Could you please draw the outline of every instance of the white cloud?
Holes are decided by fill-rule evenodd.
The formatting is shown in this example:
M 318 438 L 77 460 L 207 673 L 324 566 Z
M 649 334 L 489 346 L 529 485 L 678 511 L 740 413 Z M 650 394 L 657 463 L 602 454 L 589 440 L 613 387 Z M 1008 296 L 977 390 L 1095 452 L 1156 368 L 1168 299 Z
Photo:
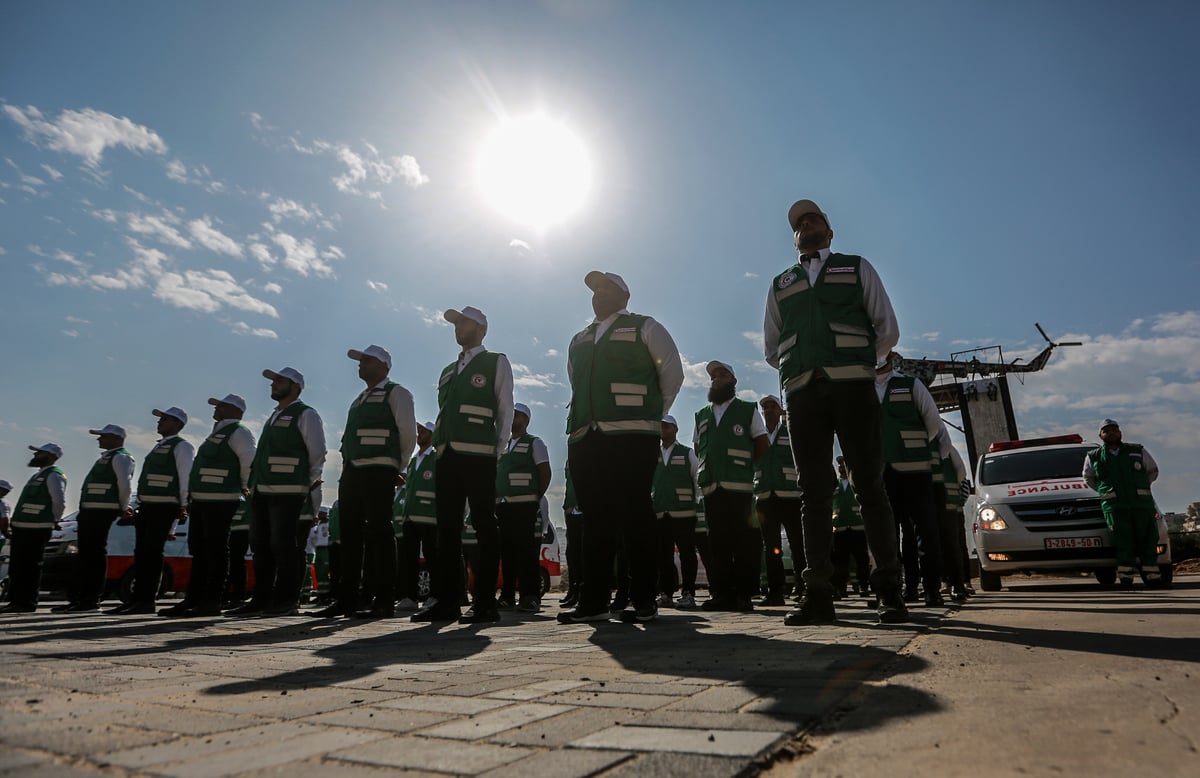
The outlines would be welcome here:
M 166 272 L 159 277 L 154 293 L 156 298 L 175 306 L 214 313 L 224 306 L 278 318 L 278 313 L 273 306 L 248 294 L 230 274 L 222 270 L 211 269 L 202 271 L 188 270 L 182 273 Z
M 273 282 L 267 282 L 263 287 L 264 292 L 278 294 L 282 293 L 282 287 L 280 284 Z
M 281 198 L 277 198 L 268 205 L 268 209 L 272 216 L 273 220 L 277 223 L 286 218 L 293 218 L 305 222 L 321 219 L 323 215 L 320 209 L 315 205 L 305 206 L 293 200 Z
M 1153 332 L 1160 332 L 1183 335 L 1200 336 L 1200 311 L 1188 311 L 1180 313 L 1167 313 L 1159 315 L 1152 327 Z
M 435 310 L 416 304 L 412 304 L 413 309 L 416 310 L 422 321 L 427 326 L 452 326 L 444 319 L 444 311 L 440 309 Z
M 306 146 L 294 138 L 290 139 L 292 150 L 308 155 L 334 156 L 341 164 L 344 171 L 330 179 L 338 191 L 367 197 L 382 202 L 383 194 L 378 187 L 401 181 L 411 188 L 417 188 L 429 182 L 429 178 L 422 172 L 416 159 L 410 155 L 392 156 L 381 155 L 372 144 L 364 142 L 365 152 L 356 151 L 346 144 L 317 140 Z
M 758 354 L 762 354 L 765 349 L 765 344 L 764 333 L 760 330 L 756 331 L 743 331 L 742 336 L 752 344 L 754 345 Z
M 26 140 L 36 145 L 81 157 L 89 168 L 97 170 L 107 149 L 120 147 L 138 153 L 166 154 L 168 145 L 155 132 L 126 118 L 89 108 L 81 110 L 64 110 L 52 121 L 33 106 L 20 107 L 5 105 L 0 107 L 7 116 L 21 127 Z
M 91 324 L 92 322 L 88 320 L 76 317 L 72 315 L 65 316 L 65 320 L 71 323 L 82 324 Z
M 242 335 L 248 335 L 268 339 L 277 339 L 278 335 L 274 330 L 263 328 L 253 328 L 244 322 L 238 321 L 233 324 L 232 330 L 235 334 Z
M 0 256 L 7 254 L 7 250 L 2 246 L 0 246 Z
M 556 349 L 551 348 L 547 350 L 544 356 L 549 357 L 555 357 L 559 356 L 560 352 Z
M 509 243 L 509 248 L 513 249 L 519 252 L 524 253 L 532 252 L 532 246 L 526 241 L 514 237 Z
M 514 387 L 547 389 L 553 387 L 565 387 L 563 383 L 555 380 L 556 376 L 552 373 L 539 374 L 534 372 L 527 366 L 519 363 L 512 363 Z
M 206 216 L 202 219 L 195 219 L 188 223 L 189 234 L 196 242 L 214 252 L 240 258 L 244 256 L 241 246 L 235 241 L 218 230 L 213 226 L 210 218 Z
M 263 268 L 270 268 L 276 263 L 276 259 L 272 256 L 268 247 L 261 243 L 253 242 L 248 245 L 247 249 L 252 257 L 258 261 Z
M 185 164 L 181 161 L 177 159 L 171 159 L 166 166 L 166 174 L 169 179 L 183 183 L 187 183 L 187 169 Z
M 166 244 L 180 248 L 191 248 L 192 244 L 179 232 L 175 225 L 181 224 L 179 218 L 164 210 L 160 216 L 138 213 L 131 213 L 127 215 L 127 224 L 129 229 L 136 233 L 151 236 Z
M 736 392 L 736 396 L 741 399 L 757 403 L 765 395 L 752 389 L 738 389 Z
M 225 185 L 221 182 L 214 179 L 207 166 L 201 165 L 190 168 L 179 159 L 173 159 L 166 163 L 165 170 L 167 178 L 179 183 L 199 185 L 210 193 L 217 193 L 225 191 Z
M 321 251 L 310 238 L 298 238 L 290 234 L 270 228 L 271 234 L 269 239 L 285 252 L 282 261 L 283 266 L 305 277 L 311 275 L 324 278 L 334 277 L 334 272 L 330 262 L 345 259 L 345 254 L 339 247 L 331 245 Z
M 80 333 L 76 330 L 69 329 L 61 330 L 61 333 L 66 336 L 74 338 L 78 337 Z
M 711 382 L 705 367 L 708 361 L 694 362 L 690 362 L 686 356 L 681 353 L 681 359 L 685 376 L 685 380 L 684 385 L 707 387 Z
M 759 277 L 759 274 L 747 271 L 743 274 L 743 278 L 750 279 L 755 279 Z
M 383 282 L 379 282 L 368 280 L 367 284 L 370 289 L 381 292 L 387 291 L 388 285 Z
M 41 166 L 50 177 L 52 181 L 57 181 L 64 177 L 61 172 L 47 164 L 42 163 Z

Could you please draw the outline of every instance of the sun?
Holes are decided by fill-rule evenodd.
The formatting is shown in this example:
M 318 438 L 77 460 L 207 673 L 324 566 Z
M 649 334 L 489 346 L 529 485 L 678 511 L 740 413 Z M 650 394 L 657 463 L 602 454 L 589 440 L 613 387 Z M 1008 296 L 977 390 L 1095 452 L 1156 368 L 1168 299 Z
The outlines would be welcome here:
M 480 187 L 485 198 L 500 213 L 523 226 L 544 229 L 567 219 L 582 206 L 592 185 L 592 167 L 587 151 L 580 139 L 562 123 L 544 115 L 538 114 L 523 118 L 504 120 L 484 142 L 479 155 L 478 174 Z

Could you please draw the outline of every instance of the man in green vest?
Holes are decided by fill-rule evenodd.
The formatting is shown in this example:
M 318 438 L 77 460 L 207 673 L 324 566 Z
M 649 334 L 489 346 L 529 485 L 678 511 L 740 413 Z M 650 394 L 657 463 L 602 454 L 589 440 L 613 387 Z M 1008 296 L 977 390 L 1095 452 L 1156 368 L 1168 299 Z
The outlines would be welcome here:
M 802 494 L 797 483 L 797 473 L 793 459 L 789 434 L 780 397 L 769 395 L 759 400 L 768 435 L 767 453 L 756 465 L 754 486 L 756 511 L 764 545 L 768 592 L 761 604 L 767 606 L 781 606 L 785 604 L 784 590 L 786 582 L 782 553 L 782 533 L 786 531 L 795 570 L 804 570 L 805 562 L 801 522 Z
M 904 571 L 904 598 L 906 602 L 919 602 L 918 584 L 923 581 L 925 606 L 940 607 L 945 604 L 940 591 L 943 566 L 938 506 L 933 486 L 931 449 L 939 461 L 950 454 L 949 438 L 936 404 L 927 388 L 917 379 L 892 370 L 891 363 L 900 356 L 892 351 L 876 368 L 876 395 L 881 406 L 883 448 L 885 460 L 884 483 L 900 541 Z
M 894 523 L 883 482 L 883 459 L 879 403 L 874 394 L 874 366 L 897 342 L 899 329 L 891 303 L 875 269 L 864 257 L 830 252 L 833 233 L 828 218 L 812 200 L 799 200 L 790 207 L 788 217 L 799 261 L 774 278 L 766 302 L 764 322 L 764 352 L 767 363 L 778 369 L 789 422 L 792 447 L 804 500 L 803 527 L 806 568 L 804 572 L 805 594 L 799 608 L 785 616 L 786 625 L 825 624 L 836 620 L 830 574 L 833 440 L 838 438 L 862 508 L 868 542 L 877 564 L 871 580 L 880 597 L 878 615 L 883 623 L 905 622 L 909 617 L 899 589 L 899 568 Z
M 126 431 L 118 425 L 109 424 L 102 428 L 90 430 L 90 434 L 98 436 L 97 444 L 103 452 L 84 479 L 77 517 L 77 550 L 67 604 L 52 607 L 51 612 L 96 612 L 99 608 L 107 578 L 107 542 L 110 529 L 118 517 L 133 517 L 132 501 L 134 460 L 124 446 Z
M 53 531 L 61 520 L 65 505 L 66 481 L 62 471 L 55 463 L 63 456 L 63 449 L 56 443 L 46 443 L 39 446 L 28 446 L 34 453 L 27 466 L 38 469 L 24 487 L 12 513 L 11 519 L 0 521 L 0 532 L 11 539 L 9 574 L 9 603 L 0 609 L 0 613 L 31 613 L 37 610 L 45 547 Z
M 239 503 L 231 522 L 229 540 L 227 587 L 221 608 L 233 608 L 243 604 L 247 596 L 247 571 L 248 561 L 246 557 L 250 547 L 249 537 L 252 512 L 249 499 L 244 497 Z
M 662 417 L 667 414 L 684 380 L 682 362 L 674 341 L 665 328 L 653 318 L 628 312 L 629 287 L 618 274 L 592 270 L 583 280 L 592 293 L 593 322 L 571 339 L 568 355 L 568 376 L 573 390 L 568 419 L 568 451 L 576 492 L 585 520 L 584 585 L 579 604 L 572 611 L 560 613 L 557 620 L 567 624 L 608 620 L 611 573 L 619 542 L 623 542 L 629 555 L 631 608 L 620 613 L 623 620 L 645 622 L 657 617 L 655 547 L 644 539 L 655 523 L 652 486 L 658 456 Z
M 868 592 L 870 567 L 866 539 L 860 507 L 849 480 L 844 457 L 839 456 L 836 463 L 838 479 L 834 488 L 832 521 L 834 531 L 831 558 L 834 570 L 831 579 L 834 589 L 834 599 L 842 599 L 846 594 L 846 587 L 849 580 L 849 562 L 854 560 L 856 583 L 855 591 L 863 596 Z
M 178 435 L 189 419 L 187 413 L 176 406 L 164 410 L 155 409 L 151 412 L 158 419 L 157 428 L 160 439 L 144 459 L 137 487 L 139 505 L 135 521 L 134 584 L 131 602 L 110 609 L 105 613 L 117 615 L 142 615 L 154 613 L 164 560 L 164 546 L 176 522 L 186 522 L 189 496 L 188 482 L 194 455 L 193 445 Z
M 1090 487 L 1099 493 L 1105 519 L 1112 531 L 1116 550 L 1117 574 L 1122 587 L 1131 588 L 1139 564 L 1148 587 L 1157 588 L 1164 585 L 1157 562 L 1158 535 L 1155 504 L 1151 492 L 1151 485 L 1158 477 L 1160 468 L 1143 445 L 1124 443 L 1119 423 L 1112 419 L 1105 419 L 1101 426 L 1099 436 L 1103 445 L 1089 452 L 1084 462 L 1083 477 Z
M 432 571 L 432 600 L 411 618 L 419 622 L 451 621 L 459 617 L 463 592 L 462 565 L 462 539 L 464 510 L 469 506 L 479 550 L 479 568 L 475 573 L 472 610 L 461 618 L 463 623 L 490 623 L 500 620 L 495 594 L 499 563 L 499 542 L 495 516 L 497 457 L 505 450 L 511 430 L 513 411 L 513 382 L 511 365 L 505 354 L 487 351 L 482 342 L 488 330 L 487 316 L 477 308 L 469 306 L 461 310 L 449 309 L 443 317 L 454 326 L 456 341 L 462 350 L 457 360 L 444 368 L 438 382 L 439 411 L 432 440 L 437 452 L 436 504 L 438 535 L 438 564 Z
M 186 594 L 180 603 L 162 610 L 159 615 L 171 617 L 219 616 L 229 567 L 230 529 L 241 500 L 249 493 L 250 472 L 256 449 L 255 437 L 241 422 L 246 410 L 246 401 L 237 394 L 229 394 L 220 399 L 209 397 L 214 423 L 211 433 L 200 446 L 193 461 L 189 479 L 189 519 L 188 550 L 192 557 L 191 573 Z
M 711 361 L 705 366 L 711 380 L 707 404 L 695 415 L 694 445 L 699 461 L 697 483 L 703 496 L 710 537 L 709 600 L 701 606 L 702 610 L 748 612 L 753 610 L 752 597 L 758 592 L 762 538 L 753 509 L 755 463 L 763 459 L 769 447 L 767 428 L 756 404 L 736 397 L 736 377 L 733 367 L 727 363 Z
M 402 504 L 403 540 L 401 544 L 402 575 L 399 595 L 403 598 L 398 605 L 399 610 L 417 611 L 422 598 L 419 586 L 422 554 L 426 571 L 435 568 L 438 560 L 436 496 L 436 452 L 432 444 L 434 423 L 426 422 L 416 428 L 417 442 L 417 454 L 410 460 L 401 495 Z
M 543 440 L 528 433 L 531 412 L 527 404 L 515 403 L 510 440 L 497 465 L 495 514 L 499 533 L 502 577 L 501 594 L 498 606 L 502 609 L 516 607 L 523 612 L 536 613 L 540 608 L 539 550 L 540 546 L 539 504 L 551 481 L 551 470 L 547 448 Z M 519 580 L 520 601 L 514 600 Z
M 343 467 L 338 493 L 342 524 L 341 565 L 344 585 L 339 592 L 339 599 L 314 616 L 360 616 L 366 618 L 390 618 L 395 615 L 396 547 L 392 516 L 392 505 L 400 475 L 407 467 L 416 442 L 416 425 L 413 398 L 408 390 L 388 377 L 393 362 L 389 352 L 377 344 L 362 350 L 348 350 L 349 358 L 358 361 L 358 375 L 366 387 L 351 404 L 341 444 Z M 372 570 L 373 600 L 365 611 L 358 611 L 358 599 L 364 566 Z
M 936 510 L 938 515 L 943 563 L 943 576 L 950 589 L 952 601 L 961 603 L 967 600 L 965 559 L 960 544 L 960 532 L 964 532 L 965 523 L 963 509 L 965 494 L 970 492 L 964 486 L 967 476 L 964 462 L 955 447 L 951 444 L 948 456 L 932 463 Z M 939 452 L 934 447 L 932 456 L 937 457 Z M 950 438 L 947 430 L 944 437 Z
M 699 463 L 695 450 L 677 441 L 678 425 L 673 416 L 665 415 L 661 423 L 661 458 L 657 461 L 652 488 L 652 497 L 657 520 L 654 538 L 658 570 L 658 607 L 676 606 L 682 609 L 695 608 L 695 593 L 697 569 L 695 538 L 696 512 L 699 499 L 696 481 Z M 675 563 L 676 547 L 679 554 L 681 595 L 677 603 L 672 599 L 677 586 Z
M 249 487 L 252 513 L 251 536 L 255 582 L 253 598 L 248 602 L 225 613 L 232 616 L 289 616 L 297 613 L 304 563 L 304 550 L 312 523 L 301 519 L 307 505 L 321 505 L 321 476 L 326 455 L 323 422 L 317 411 L 300 400 L 305 383 L 303 374 L 290 366 L 278 371 L 264 370 L 262 375 L 271 382 L 270 396 L 277 404 L 261 431 L 251 470 Z
M 566 527 L 566 548 L 565 553 L 569 580 L 567 593 L 560 603 L 560 607 L 572 608 L 577 605 L 581 593 L 584 572 L 583 565 L 583 515 L 580 509 L 570 471 L 569 461 L 564 467 L 565 489 L 563 508 Z

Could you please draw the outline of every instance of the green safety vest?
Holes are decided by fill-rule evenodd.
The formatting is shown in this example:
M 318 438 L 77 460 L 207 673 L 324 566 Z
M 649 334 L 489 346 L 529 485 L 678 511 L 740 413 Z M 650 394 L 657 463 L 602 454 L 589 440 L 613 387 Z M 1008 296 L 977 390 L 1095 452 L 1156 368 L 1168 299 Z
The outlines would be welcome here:
M 514 441 L 509 449 L 500 458 L 497 465 L 496 486 L 496 496 L 498 500 L 502 498 L 509 503 L 537 503 L 540 497 L 540 485 L 533 457 L 533 443 L 537 438 L 527 433 Z
M 419 467 L 417 456 L 411 459 L 408 466 L 403 498 L 404 518 L 417 524 L 436 525 L 436 454 L 430 450 L 420 461 Z
M 888 382 L 881 405 L 883 445 L 885 461 L 895 471 L 904 473 L 931 472 L 930 449 L 931 442 L 915 402 L 914 393 L 916 379 L 908 376 L 894 375 Z
M 299 418 L 311 408 L 299 400 L 274 414 L 274 418 L 263 428 L 251 470 L 251 491 L 257 494 L 308 494 L 311 483 L 309 479 L 309 459 L 308 450 L 299 429 Z
M 495 457 L 498 453 L 497 404 L 494 383 L 500 353 L 484 351 L 475 355 L 459 374 L 457 361 L 449 365 L 442 371 L 438 384 L 439 411 L 433 434 L 433 443 L 439 457 L 448 449 L 467 455 Z
M 140 503 L 179 504 L 180 500 L 179 482 L 185 475 L 178 472 L 173 450 L 184 440 L 177 435 L 160 440 L 145 458 L 138 484 L 138 499 Z
M 214 432 L 203 441 L 196 452 L 189 480 L 189 495 L 192 500 L 206 502 L 224 502 L 240 500 L 242 494 L 241 462 L 229 444 L 229 440 L 238 429 L 245 429 L 244 425 L 236 421 Z
M 1149 477 L 1143 459 L 1143 446 L 1136 444 L 1122 444 L 1114 453 L 1106 446 L 1101 446 L 1088 452 L 1087 456 L 1095 474 L 1102 507 L 1107 519 L 1115 510 L 1143 509 L 1153 511 L 1154 507 Z
M 798 475 L 790 445 L 790 438 L 785 420 L 780 420 L 775 439 L 764 456 L 755 466 L 754 481 L 754 492 L 758 498 L 767 498 L 773 495 L 778 498 L 789 499 L 798 499 L 802 497 L 802 492 L 798 486 Z
M 935 483 L 941 483 L 944 488 L 945 497 L 944 502 L 944 510 L 953 513 L 961 511 L 965 501 L 962 495 L 956 469 L 953 460 L 949 457 L 938 460 L 933 470 Z
M 698 509 L 696 517 L 695 534 L 708 534 L 708 529 L 705 512 L 701 509 Z
M 17 502 L 10 524 L 11 528 L 38 529 L 52 529 L 55 522 L 50 492 L 46 482 L 52 472 L 64 477 L 63 472 L 58 466 L 50 466 L 39 471 L 29 480 L 23 489 Z
M 734 398 L 726 409 L 718 425 L 711 404 L 703 407 L 695 416 L 699 469 L 697 478 L 702 494 L 707 495 L 720 488 L 735 492 L 752 493 L 754 480 L 753 441 L 750 428 L 755 407 L 754 403 Z
M 591 324 L 572 339 L 569 349 L 572 397 L 568 412 L 567 431 L 570 443 L 579 440 L 593 427 L 606 434 L 645 434 L 660 435 L 664 404 L 656 366 L 642 337 L 642 329 L 648 317 L 629 313 L 619 315 L 596 343 L 597 323 Z
M 371 388 L 357 398 L 349 410 L 346 428 L 342 436 L 341 449 L 343 461 L 355 467 L 387 466 L 399 470 L 404 454 L 401 450 L 400 435 L 389 400 L 391 392 L 399 385 L 389 380 L 384 386 Z
M 833 525 L 835 530 L 845 528 L 862 528 L 864 524 L 861 513 L 861 507 L 852 488 L 847 484 L 844 488 L 840 479 L 836 479 L 833 496 Z
M 810 284 L 806 270 L 798 263 L 774 279 L 772 288 L 781 319 L 778 349 L 780 381 L 784 396 L 806 385 L 818 369 L 832 381 L 873 380 L 876 357 L 876 334 L 865 305 L 860 269 L 862 257 L 831 252 L 822 267 L 814 284 Z
M 252 511 L 250 501 L 244 498 L 239 499 L 238 507 L 232 518 L 230 531 L 249 531 Z
M 668 463 L 664 464 L 660 451 L 652 484 L 652 496 L 655 513 L 661 518 L 666 514 L 676 517 L 694 517 L 696 513 L 695 485 L 693 481 L 690 464 L 690 448 L 676 441 L 671 450 Z
M 84 480 L 81 491 L 80 508 L 121 510 L 126 506 L 120 505 L 120 492 L 115 471 L 112 465 L 112 459 L 118 455 L 130 456 L 129 452 L 123 447 L 104 452 L 94 464 Z

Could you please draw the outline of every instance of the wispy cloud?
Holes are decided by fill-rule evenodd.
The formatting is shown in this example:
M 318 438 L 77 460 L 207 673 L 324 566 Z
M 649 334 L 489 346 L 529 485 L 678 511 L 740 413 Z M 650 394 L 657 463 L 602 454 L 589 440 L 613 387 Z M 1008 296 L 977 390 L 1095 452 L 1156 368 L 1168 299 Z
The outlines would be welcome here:
M 692 386 L 707 387 L 711 382 L 706 370 L 707 360 L 698 362 L 691 362 L 686 355 L 680 354 L 685 376 L 685 386 Z
M 181 219 L 168 211 L 164 211 L 159 215 L 139 213 L 128 213 L 127 218 L 127 226 L 132 232 L 151 237 L 156 239 L 160 242 L 177 248 L 190 249 L 192 245 L 177 228 L 181 223 Z
M 552 373 L 536 373 L 524 364 L 512 363 L 514 387 L 548 389 L 554 387 L 565 387 L 564 383 L 556 380 L 556 375 Z
M 324 218 L 321 210 L 315 205 L 306 206 L 294 200 L 282 198 L 276 198 L 267 206 L 274 222 L 278 223 L 284 219 L 289 218 L 305 222 L 309 222 Z
M 759 274 L 749 271 L 743 273 L 743 278 L 748 279 L 755 279 L 759 277 Z
M 238 243 L 214 227 L 210 218 L 206 216 L 201 219 L 193 220 L 188 223 L 188 231 L 192 238 L 202 246 L 214 252 L 240 258 L 244 256 L 243 250 Z
M 244 322 L 239 321 L 232 324 L 232 333 L 239 335 L 245 335 L 268 339 L 278 339 L 277 333 L 273 330 L 265 328 L 254 328 Z
M 57 181 L 63 178 L 63 174 L 59 171 L 51 166 L 43 163 L 41 167 L 53 181 Z
M 758 354 L 762 354 L 765 348 L 764 333 L 760 330 L 756 331 L 743 331 L 742 336 L 752 344 L 753 344 Z
M 180 183 L 197 185 L 212 193 L 224 192 L 226 188 L 224 183 L 215 179 L 205 165 L 194 166 L 189 169 L 187 165 L 177 158 L 166 162 L 165 171 L 167 178 Z
M 64 110 L 55 118 L 46 117 L 38 108 L 30 105 L 23 108 L 4 104 L 0 109 L 21 128 L 25 139 L 34 145 L 79 156 L 90 169 L 97 170 L 107 150 L 113 148 L 123 148 L 136 153 L 166 154 L 168 146 L 156 132 L 129 119 L 90 108 L 79 110 Z
M 71 329 L 65 329 L 60 331 L 65 336 L 74 338 L 79 337 L 80 334 L 79 331 Z
M 383 282 L 379 282 L 368 280 L 367 283 L 368 287 L 374 291 L 383 292 L 388 291 L 388 285 Z
M 280 284 L 273 282 L 269 282 L 263 285 L 263 291 L 269 293 L 278 294 L 282 293 L 282 287 Z
M 317 247 L 312 239 L 297 236 L 275 229 L 271 224 L 264 224 L 270 234 L 269 239 L 283 251 L 282 266 L 306 277 L 311 275 L 321 278 L 332 278 L 335 274 L 331 262 L 345 259 L 345 254 L 339 247 L 331 245 L 323 249 Z M 258 252 L 252 247 L 252 254 Z
M 432 309 L 416 304 L 412 304 L 412 308 L 417 312 L 422 322 L 427 326 L 452 326 L 444 319 L 444 311 L 440 309 Z

